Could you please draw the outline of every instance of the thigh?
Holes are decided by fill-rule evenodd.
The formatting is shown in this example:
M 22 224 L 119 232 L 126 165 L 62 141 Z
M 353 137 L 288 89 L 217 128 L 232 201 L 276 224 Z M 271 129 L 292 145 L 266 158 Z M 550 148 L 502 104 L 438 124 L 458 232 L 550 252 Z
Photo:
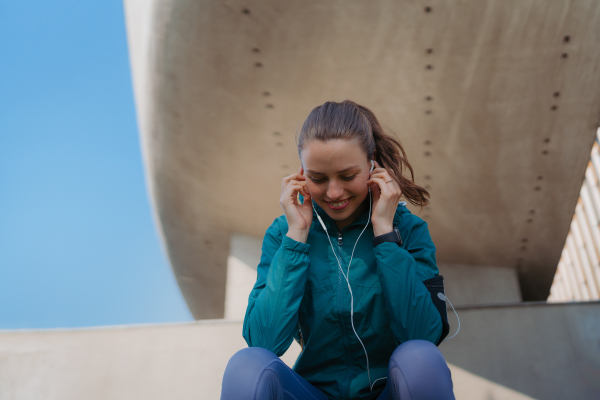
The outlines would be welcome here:
M 325 395 L 290 368 L 278 357 L 268 350 L 256 347 L 239 350 L 231 359 L 228 364 L 223 378 L 221 400 L 237 400 L 241 399 L 264 400 L 327 400 Z
M 390 359 L 388 370 L 388 379 L 384 390 L 376 400 L 420 400 L 425 399 L 448 400 L 454 400 L 453 387 L 449 369 L 439 349 L 431 342 L 420 340 L 411 340 L 398 346 Z

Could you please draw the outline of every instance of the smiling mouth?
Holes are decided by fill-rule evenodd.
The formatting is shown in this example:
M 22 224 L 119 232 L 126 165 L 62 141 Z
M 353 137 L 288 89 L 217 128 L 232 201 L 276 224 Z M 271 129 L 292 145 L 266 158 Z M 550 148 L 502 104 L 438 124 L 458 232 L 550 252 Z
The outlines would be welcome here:
M 344 205 L 351 199 L 349 198 L 346 199 L 341 201 L 335 202 L 326 202 L 329 204 L 334 207 L 339 207 Z

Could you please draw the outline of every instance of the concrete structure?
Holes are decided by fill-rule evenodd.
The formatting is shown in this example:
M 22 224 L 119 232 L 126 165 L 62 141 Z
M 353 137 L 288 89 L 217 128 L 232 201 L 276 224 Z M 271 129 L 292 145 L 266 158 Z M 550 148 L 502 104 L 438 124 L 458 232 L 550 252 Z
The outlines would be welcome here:
M 325 2 L 315 0 L 280 3 L 267 1 L 125 0 L 138 117 L 149 189 L 171 264 L 188 305 L 196 318 L 223 318 L 225 308 L 226 265 L 232 232 L 259 237 L 279 213 L 280 180 L 299 167 L 293 134 L 312 108 L 326 101 L 350 98 L 371 108 L 401 138 L 416 172 L 416 181 L 432 190 L 432 205 L 420 213 L 428 222 L 442 263 L 511 268 L 517 271 L 524 300 L 546 300 L 569 228 L 600 116 L 600 47 L 600 3 L 593 0 L 542 2 L 533 0 L 400 2 L 393 0 Z
M 198 319 L 226 317 L 230 319 L 181 324 L 66 330 L 0 332 L 0 399 L 217 399 L 227 359 L 244 345 L 241 322 L 250 288 L 254 284 L 263 232 L 279 213 L 280 180 L 299 167 L 293 136 L 311 108 L 328 100 L 352 99 L 369 107 L 401 138 L 415 169 L 417 182 L 431 190 L 433 203 L 420 214 L 428 223 L 437 248 L 440 273 L 446 277 L 446 292 L 462 319 L 460 335 L 440 346 L 451 367 L 457 399 L 600 399 L 600 303 L 521 303 L 546 298 L 568 233 L 600 115 L 600 3 L 592 0 L 541 2 L 536 0 L 403 2 L 391 0 L 327 2 L 308 0 L 302 2 L 174 0 L 125 0 L 137 108 L 149 190 L 157 222 L 179 284 L 193 315 Z M 576 217 L 581 237 L 567 243 L 568 252 L 580 258 L 580 269 L 556 279 L 575 279 L 590 291 L 597 261 L 587 244 L 594 233 L 582 234 L 580 216 L 593 217 L 589 205 L 578 205 Z M 291 366 L 299 350 L 295 343 L 282 358 Z M 451 334 L 458 325 L 450 312 Z
M 453 367 L 458 398 L 599 398 L 597 379 L 600 369 L 598 344 L 600 303 L 551 305 L 520 303 L 546 299 L 565 243 L 600 118 L 600 3 L 592 0 L 541 2 L 534 0 L 431 1 L 424 3 L 391 0 L 328 2 L 313 0 L 280 3 L 271 1 L 125 0 L 136 101 L 148 184 L 159 227 L 175 274 L 194 318 L 241 318 L 256 272 L 262 235 L 273 219 L 280 215 L 280 181 L 300 167 L 293 136 L 311 109 L 326 101 L 350 98 L 371 108 L 400 138 L 415 169 L 417 182 L 432 192 L 432 205 L 419 214 L 428 222 L 449 297 L 461 314 L 461 334 L 441 347 Z M 231 353 L 231 346 L 215 356 L 222 364 Z M 233 346 L 239 335 L 213 345 Z M 202 373 L 203 385 L 217 380 Z M 222 339 L 231 325 L 220 324 Z
M 547 296 L 558 263 L 556 301 L 597 299 L 600 292 L 596 233 L 600 209 L 594 205 L 599 179 L 587 172 L 580 205 L 577 200 L 600 117 L 600 3 L 593 0 L 541 2 L 537 0 L 430 1 L 423 3 L 391 0 L 327 2 L 312 0 L 285 3 L 261 0 L 125 0 L 136 99 L 148 184 L 158 224 L 178 283 L 195 318 L 235 318 L 183 324 L 65 330 L 0 332 L 0 399 L 217 399 L 227 359 L 245 345 L 241 333 L 246 300 L 255 278 L 262 236 L 269 223 L 281 213 L 278 202 L 282 177 L 296 171 L 299 164 L 293 138 L 300 123 L 312 108 L 328 100 L 352 99 L 369 107 L 400 137 L 416 170 L 416 181 L 432 191 L 432 205 L 420 215 L 427 220 L 437 248 L 440 271 L 446 278 L 446 292 L 462 319 L 460 335 L 440 346 L 451 367 L 457 399 L 600 399 L 600 303 L 525 303 L 521 300 L 543 300 Z M 295 343 L 282 358 L 291 366 L 300 350 Z M 452 332 L 458 325 L 450 312 Z
M 241 336 L 241 321 L 207 321 L 187 324 L 37 331 L 0 331 L 0 399 L 37 400 L 41 398 L 49 400 L 176 399 L 180 400 L 219 399 L 222 376 L 229 358 L 246 345 Z M 439 346 L 450 364 L 457 399 L 462 400 L 589 399 L 600 399 L 600 382 L 597 378 L 600 367 L 600 302 L 579 304 L 498 306 L 493 308 L 458 308 L 462 325 L 461 334 Z M 282 359 L 291 366 L 299 352 L 299 346 L 295 342 Z

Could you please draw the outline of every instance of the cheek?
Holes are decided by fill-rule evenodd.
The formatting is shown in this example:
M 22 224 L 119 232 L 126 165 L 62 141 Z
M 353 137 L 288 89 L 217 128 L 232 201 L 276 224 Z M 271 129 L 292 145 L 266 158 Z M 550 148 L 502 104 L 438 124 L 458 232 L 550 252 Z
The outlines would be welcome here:
M 307 189 L 311 195 L 312 197 L 316 197 L 320 195 L 321 193 L 321 191 L 318 186 L 313 183 L 312 183 L 307 180 L 307 186 L 306 184 Z
M 353 182 L 353 183 L 350 189 L 354 193 L 359 196 L 361 196 L 365 194 L 368 194 L 368 186 L 366 185 L 366 181 L 361 180 L 359 181 Z

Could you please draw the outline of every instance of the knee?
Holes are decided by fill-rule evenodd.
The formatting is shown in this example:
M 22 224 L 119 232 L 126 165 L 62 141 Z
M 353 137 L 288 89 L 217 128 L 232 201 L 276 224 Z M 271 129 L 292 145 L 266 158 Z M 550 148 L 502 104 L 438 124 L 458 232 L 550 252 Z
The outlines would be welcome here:
M 441 352 L 433 343 L 422 340 L 410 340 L 397 347 L 390 358 L 389 374 L 397 393 L 409 392 L 416 398 L 454 399 L 450 371 Z
M 274 360 L 280 359 L 275 354 L 270 351 L 263 348 L 255 347 L 249 347 L 240 350 L 233 355 L 229 361 L 224 374 L 231 374 L 236 375 L 242 371 L 252 372 L 253 371 L 257 372 L 262 370 Z
M 268 350 L 256 347 L 249 347 L 238 351 L 232 356 L 227 365 L 223 376 L 221 398 L 224 400 L 244 398 L 250 398 L 265 368 L 274 361 L 279 359 L 275 354 Z
M 400 367 L 403 365 L 410 365 L 410 369 L 418 368 L 422 368 L 426 370 L 433 368 L 442 366 L 447 368 L 447 365 L 443 356 L 437 347 L 431 342 L 423 340 L 410 340 L 397 347 L 391 356 L 390 363 Z

